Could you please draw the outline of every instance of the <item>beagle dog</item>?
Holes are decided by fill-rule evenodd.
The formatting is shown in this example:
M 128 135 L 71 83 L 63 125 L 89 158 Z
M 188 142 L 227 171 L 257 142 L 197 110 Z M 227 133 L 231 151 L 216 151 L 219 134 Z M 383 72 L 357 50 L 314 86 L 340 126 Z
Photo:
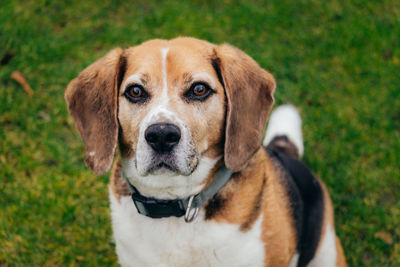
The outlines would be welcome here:
M 346 266 L 343 250 L 335 233 L 332 204 L 325 186 L 299 160 L 303 153 L 300 115 L 295 108 L 287 105 L 279 107 L 272 113 L 264 142 L 262 142 L 268 115 L 274 100 L 275 81 L 272 75 L 263 69 L 251 58 L 242 51 L 227 44 L 218 45 L 192 38 L 179 38 L 171 40 L 152 40 L 128 49 L 116 48 L 81 72 L 68 86 L 64 96 L 85 145 L 85 163 L 97 174 L 105 173 L 112 167 L 110 190 L 112 224 L 119 264 L 125 266 Z M 113 162 L 117 145 L 119 149 L 118 158 Z

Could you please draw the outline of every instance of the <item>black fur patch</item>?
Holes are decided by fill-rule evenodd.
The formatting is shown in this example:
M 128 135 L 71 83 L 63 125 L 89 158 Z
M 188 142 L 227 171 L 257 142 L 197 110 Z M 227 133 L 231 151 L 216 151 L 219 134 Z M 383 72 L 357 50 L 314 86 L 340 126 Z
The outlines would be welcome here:
M 297 250 L 300 256 L 299 255 L 298 267 L 302 267 L 307 265 L 311 261 L 315 254 L 321 236 L 323 223 L 324 211 L 324 199 L 322 187 L 318 181 L 308 168 L 300 161 L 271 149 L 269 145 L 267 151 L 272 158 L 281 165 L 286 172 L 286 179 L 285 184 L 292 206 L 292 211 L 296 225 L 297 237 Z
M 213 67 L 217 75 L 219 81 L 224 88 L 225 88 L 224 82 L 223 79 L 220 68 L 219 67 L 221 63 L 219 58 L 216 57 L 216 55 L 211 60 L 212 67 Z M 214 51 L 215 55 L 217 53 Z
M 223 198 L 219 195 L 221 194 L 216 194 L 214 197 L 209 200 L 205 208 L 206 214 L 205 213 L 205 218 L 206 220 L 210 219 L 220 211 L 225 205 L 226 199 Z
M 291 157 L 296 159 L 300 159 L 299 152 L 295 144 L 291 142 L 287 136 L 285 135 L 281 135 L 279 136 L 275 136 L 272 140 L 268 145 L 269 149 Z
M 123 78 L 124 78 L 127 66 L 127 59 L 124 55 L 123 53 L 122 53 L 119 60 L 119 64 L 117 72 L 118 72 L 117 82 L 118 94 L 119 95 L 120 88 Z

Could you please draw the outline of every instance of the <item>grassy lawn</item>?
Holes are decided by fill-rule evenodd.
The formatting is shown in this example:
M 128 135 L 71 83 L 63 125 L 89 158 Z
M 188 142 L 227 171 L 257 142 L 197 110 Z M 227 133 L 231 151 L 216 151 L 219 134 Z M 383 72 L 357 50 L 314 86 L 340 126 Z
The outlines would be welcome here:
M 0 1 L 0 266 L 32 266 L 77 265 L 104 266 L 117 265 L 111 233 L 108 200 L 108 175 L 96 177 L 83 163 L 83 145 L 67 111 L 63 96 L 66 86 L 82 69 L 114 47 L 128 47 L 152 38 L 171 38 L 179 36 L 193 36 L 217 43 L 228 42 L 244 50 L 275 76 L 278 83 L 276 95 L 277 104 L 290 102 L 300 108 L 304 120 L 305 160 L 327 185 L 335 205 L 337 232 L 342 241 L 350 266 L 400 266 L 400 0 L 364 1 L 271 0 L 265 1 L 200 1 L 186 2 L 173 0 L 165 1 L 112 1 L 108 3 L 97 1 L 52 1 L 38 0 L 8 1 Z M 13 71 L 20 71 L 34 90 L 32 99 L 10 76 Z

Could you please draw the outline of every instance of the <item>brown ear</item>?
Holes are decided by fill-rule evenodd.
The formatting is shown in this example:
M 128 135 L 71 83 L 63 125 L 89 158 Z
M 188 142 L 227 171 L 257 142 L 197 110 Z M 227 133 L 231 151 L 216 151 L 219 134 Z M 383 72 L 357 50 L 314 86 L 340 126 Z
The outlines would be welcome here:
M 220 71 L 220 77 L 224 85 L 227 99 L 226 127 L 225 134 L 224 157 L 226 167 L 233 171 L 237 171 L 241 170 L 252 156 L 260 147 L 268 114 L 274 101 L 273 97 L 273 93 L 275 89 L 275 81 L 272 75 L 260 67 L 255 61 L 242 51 L 224 43 L 216 48 L 216 58 L 213 65 Z
M 106 55 L 92 64 L 81 72 L 78 77 L 72 80 L 69 84 L 65 93 L 65 98 L 67 102 L 69 111 L 73 118 L 83 140 L 85 145 L 85 162 L 95 173 L 100 174 L 104 173 L 108 171 L 112 163 L 117 142 L 118 131 L 117 112 L 117 106 L 118 86 L 122 79 L 125 67 L 125 58 L 122 56 L 123 50 L 118 48 L 111 51 Z

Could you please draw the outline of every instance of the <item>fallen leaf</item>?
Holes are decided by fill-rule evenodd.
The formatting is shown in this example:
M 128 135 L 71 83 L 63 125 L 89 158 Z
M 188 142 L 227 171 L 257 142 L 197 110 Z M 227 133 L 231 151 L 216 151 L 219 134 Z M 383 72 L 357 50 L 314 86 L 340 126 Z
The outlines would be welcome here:
M 18 82 L 23 88 L 30 98 L 32 97 L 34 93 L 32 89 L 22 74 L 18 71 L 13 71 L 11 75 L 11 78 Z
M 380 239 L 385 242 L 385 243 L 390 245 L 393 244 L 393 240 L 390 233 L 386 232 L 376 232 L 374 236 L 376 238 Z
M 51 116 L 47 113 L 42 111 L 41 110 L 38 114 L 40 118 L 44 119 L 43 120 L 47 122 L 51 120 Z

